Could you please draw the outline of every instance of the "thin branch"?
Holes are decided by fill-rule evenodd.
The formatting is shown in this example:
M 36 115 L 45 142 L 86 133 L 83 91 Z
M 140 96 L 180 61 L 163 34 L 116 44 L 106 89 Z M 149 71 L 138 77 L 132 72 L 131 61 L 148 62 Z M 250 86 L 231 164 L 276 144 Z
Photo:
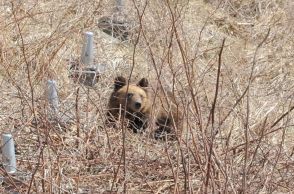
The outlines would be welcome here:
M 208 193 L 208 187 L 210 176 L 211 163 L 211 159 L 213 152 L 213 148 L 214 138 L 216 134 L 216 132 L 214 126 L 214 122 L 215 108 L 217 101 L 218 92 L 219 88 L 219 82 L 221 70 L 222 58 L 223 49 L 225 44 L 225 39 L 226 41 L 225 37 L 222 42 L 222 44 L 221 49 L 219 53 L 218 64 L 217 78 L 216 82 L 215 95 L 211 110 L 210 115 L 211 113 L 211 122 L 212 126 L 211 131 L 211 138 L 210 149 L 208 157 L 206 173 L 205 188 L 204 193 Z

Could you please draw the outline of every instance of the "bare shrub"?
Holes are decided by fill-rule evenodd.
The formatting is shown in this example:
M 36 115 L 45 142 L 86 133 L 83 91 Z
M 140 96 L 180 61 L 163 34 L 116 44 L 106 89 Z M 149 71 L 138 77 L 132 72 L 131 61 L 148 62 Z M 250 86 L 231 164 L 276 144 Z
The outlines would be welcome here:
M 12 132 L 17 146 L 17 164 L 20 173 L 26 174 L 20 181 L 12 180 L 8 184 L 18 192 L 37 193 L 109 193 L 113 192 L 138 193 L 288 193 L 294 190 L 293 178 L 294 174 L 293 155 L 294 151 L 293 136 L 293 86 L 294 71 L 293 62 L 293 26 L 292 1 L 265 0 L 257 1 L 252 0 L 204 1 L 197 0 L 183 1 L 143 1 L 131 0 L 125 1 L 124 13 L 120 17 L 126 17 L 134 27 L 130 41 L 123 41 L 111 37 L 99 29 L 97 23 L 101 17 L 113 16 L 115 8 L 115 1 L 60 1 L 56 0 L 20 1 L 0 2 L 0 83 L 1 91 L 0 112 L 1 132 Z M 117 128 L 109 128 L 105 123 L 105 114 L 114 79 L 117 75 L 123 75 L 135 81 L 143 77 L 153 80 L 159 87 L 163 86 L 173 93 L 179 106 L 184 108 L 184 129 L 175 142 L 157 141 L 150 137 L 151 129 L 145 134 L 134 134 L 119 122 Z M 93 89 L 73 82 L 69 77 L 69 61 L 79 58 L 82 44 L 82 34 L 85 30 L 94 32 L 95 42 L 95 57 L 96 63 L 106 64 L 107 68 Z M 60 116 L 67 122 L 53 122 L 48 112 L 49 106 L 43 91 L 49 78 L 57 80 L 60 102 Z M 8 177 L 3 169 L 0 175 Z

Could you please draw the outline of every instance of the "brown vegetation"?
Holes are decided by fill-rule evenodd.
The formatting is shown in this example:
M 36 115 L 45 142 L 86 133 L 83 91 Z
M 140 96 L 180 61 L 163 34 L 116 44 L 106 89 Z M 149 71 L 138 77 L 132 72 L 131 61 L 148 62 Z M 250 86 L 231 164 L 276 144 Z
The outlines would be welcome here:
M 124 13 L 115 17 L 124 17 L 134 29 L 129 41 L 123 41 L 111 37 L 98 28 L 99 19 L 113 14 L 115 1 L 103 0 L 72 1 L 51 0 L 25 1 L 9 0 L 0 2 L 0 120 L 1 132 L 9 132 L 13 134 L 17 147 L 17 167 L 22 175 L 20 183 L 11 178 L 8 184 L 20 192 L 36 193 L 205 193 L 289 193 L 294 191 L 294 122 L 293 118 L 294 56 L 294 6 L 292 0 L 229 0 L 225 1 L 201 0 L 166 0 L 162 1 L 150 0 L 125 0 Z M 135 134 L 120 126 L 116 130 L 105 126 L 107 102 L 112 90 L 113 80 L 118 74 L 134 80 L 146 77 L 171 90 L 184 108 L 184 118 L 185 128 L 181 137 L 175 142 L 156 141 L 145 134 Z M 95 59 L 97 63 L 106 64 L 106 68 L 95 87 L 89 88 L 74 82 L 69 77 L 69 61 L 80 57 L 84 31 L 93 31 L 95 36 Z M 60 100 L 59 112 L 65 122 L 53 122 L 44 91 L 47 80 L 52 78 L 57 80 Z M 1 176 L 8 176 L 2 169 Z

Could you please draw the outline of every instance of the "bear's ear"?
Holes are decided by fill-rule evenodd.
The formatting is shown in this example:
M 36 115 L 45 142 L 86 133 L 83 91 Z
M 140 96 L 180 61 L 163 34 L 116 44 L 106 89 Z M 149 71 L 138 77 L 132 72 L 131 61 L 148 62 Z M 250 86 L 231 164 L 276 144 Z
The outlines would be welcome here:
M 137 84 L 137 86 L 144 87 L 148 87 L 149 84 L 147 79 L 146 78 L 142 78 Z
M 120 76 L 119 76 L 115 78 L 114 86 L 114 90 L 116 91 L 122 87 L 126 85 L 126 79 L 124 77 Z

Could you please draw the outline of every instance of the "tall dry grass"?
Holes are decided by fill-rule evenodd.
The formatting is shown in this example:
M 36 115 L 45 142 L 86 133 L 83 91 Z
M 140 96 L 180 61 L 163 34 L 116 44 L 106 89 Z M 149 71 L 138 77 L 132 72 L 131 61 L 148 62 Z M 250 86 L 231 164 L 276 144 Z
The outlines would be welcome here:
M 121 42 L 102 32 L 96 24 L 101 16 L 111 16 L 115 7 L 114 1 L 60 1 L 56 0 L 20 1 L 13 0 L 0 2 L 0 89 L 1 93 L 0 114 L 1 131 L 13 133 L 17 147 L 17 166 L 21 176 L 11 177 L 2 169 L 1 176 L 10 177 L 2 189 L 7 186 L 22 193 L 224 193 L 291 193 L 294 189 L 293 179 L 294 175 L 293 81 L 294 75 L 293 56 L 293 1 L 265 0 L 245 0 L 213 1 L 207 0 L 167 1 L 125 1 L 124 16 L 134 27 L 132 41 Z M 178 106 L 184 109 L 184 129 L 175 142 L 157 141 L 150 137 L 152 129 L 148 129 L 145 135 L 134 134 L 122 126 L 112 129 L 105 126 L 105 115 L 108 99 L 112 89 L 113 79 L 118 75 L 124 75 L 134 81 L 146 77 L 169 89 L 176 96 Z M 95 33 L 95 59 L 97 63 L 106 64 L 107 68 L 93 89 L 73 82 L 69 77 L 68 61 L 79 58 L 82 45 L 82 34 L 87 30 Z M 60 116 L 65 122 L 53 122 L 44 91 L 47 79 L 55 79 L 58 83 L 60 102 Z

